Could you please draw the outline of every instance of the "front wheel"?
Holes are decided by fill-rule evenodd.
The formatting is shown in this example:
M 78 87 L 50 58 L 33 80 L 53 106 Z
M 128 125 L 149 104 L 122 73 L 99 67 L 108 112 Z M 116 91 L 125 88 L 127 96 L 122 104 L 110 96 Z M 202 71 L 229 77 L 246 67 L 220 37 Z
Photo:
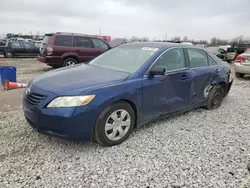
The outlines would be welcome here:
M 205 108 L 209 110 L 212 110 L 218 108 L 221 104 L 224 97 L 224 94 L 222 89 L 220 85 L 215 85 L 210 91 L 207 98 L 207 102 L 208 102 L 206 107 Z
M 113 146 L 121 143 L 128 138 L 134 128 L 135 124 L 135 114 L 133 108 L 127 103 L 123 102 L 119 102 L 109 106 L 105 108 L 101 114 L 99 116 L 96 123 L 94 133 L 94 137 L 97 142 L 105 146 Z

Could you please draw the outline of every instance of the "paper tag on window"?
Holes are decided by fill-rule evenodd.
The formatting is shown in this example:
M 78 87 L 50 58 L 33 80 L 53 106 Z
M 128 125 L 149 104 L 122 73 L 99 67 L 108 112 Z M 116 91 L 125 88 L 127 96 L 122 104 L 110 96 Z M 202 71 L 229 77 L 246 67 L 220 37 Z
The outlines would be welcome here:
M 146 47 L 144 47 L 140 50 L 149 51 L 153 51 L 154 52 L 158 50 L 158 48 Z

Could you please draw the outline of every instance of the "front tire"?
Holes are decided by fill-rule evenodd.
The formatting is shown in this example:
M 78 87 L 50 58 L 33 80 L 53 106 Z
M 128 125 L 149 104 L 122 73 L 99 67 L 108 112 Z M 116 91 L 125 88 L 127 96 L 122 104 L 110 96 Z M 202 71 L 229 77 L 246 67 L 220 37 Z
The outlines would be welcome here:
M 210 91 L 208 96 L 207 101 L 208 102 L 206 107 L 205 108 L 209 110 L 212 110 L 218 108 L 221 104 L 224 97 L 224 94 L 222 89 L 220 85 L 215 85 Z
M 235 73 L 235 76 L 238 78 L 242 78 L 246 75 L 245 74 L 239 73 Z
M 96 123 L 94 133 L 94 139 L 99 143 L 105 146 L 113 146 L 121 143 L 128 138 L 134 128 L 135 124 L 135 114 L 133 109 L 128 103 L 124 102 L 120 102 L 109 106 L 105 108 L 99 116 Z
M 13 58 L 14 56 L 13 52 L 5 52 L 4 55 L 4 57 L 9 58 Z

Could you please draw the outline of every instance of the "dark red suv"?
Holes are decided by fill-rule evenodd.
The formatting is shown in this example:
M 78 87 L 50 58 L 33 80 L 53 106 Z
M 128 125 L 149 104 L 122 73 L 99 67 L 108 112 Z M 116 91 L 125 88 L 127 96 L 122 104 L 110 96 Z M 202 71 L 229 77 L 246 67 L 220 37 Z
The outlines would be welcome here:
M 40 61 L 55 68 L 65 66 L 69 66 L 75 64 L 89 61 L 93 59 L 111 48 L 104 40 L 86 35 L 83 34 L 65 33 L 58 32 L 56 33 L 45 34 L 43 41 L 40 47 L 40 52 L 37 58 Z

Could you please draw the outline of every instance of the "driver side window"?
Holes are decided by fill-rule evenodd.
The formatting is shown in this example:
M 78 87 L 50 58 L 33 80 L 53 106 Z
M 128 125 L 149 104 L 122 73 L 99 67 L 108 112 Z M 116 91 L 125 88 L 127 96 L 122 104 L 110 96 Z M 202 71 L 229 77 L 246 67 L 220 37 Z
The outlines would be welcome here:
M 161 55 L 158 59 L 154 65 L 154 67 L 157 66 L 162 66 L 166 68 L 166 71 L 171 71 L 185 68 L 185 61 L 184 52 L 182 48 L 176 48 L 168 50 Z

